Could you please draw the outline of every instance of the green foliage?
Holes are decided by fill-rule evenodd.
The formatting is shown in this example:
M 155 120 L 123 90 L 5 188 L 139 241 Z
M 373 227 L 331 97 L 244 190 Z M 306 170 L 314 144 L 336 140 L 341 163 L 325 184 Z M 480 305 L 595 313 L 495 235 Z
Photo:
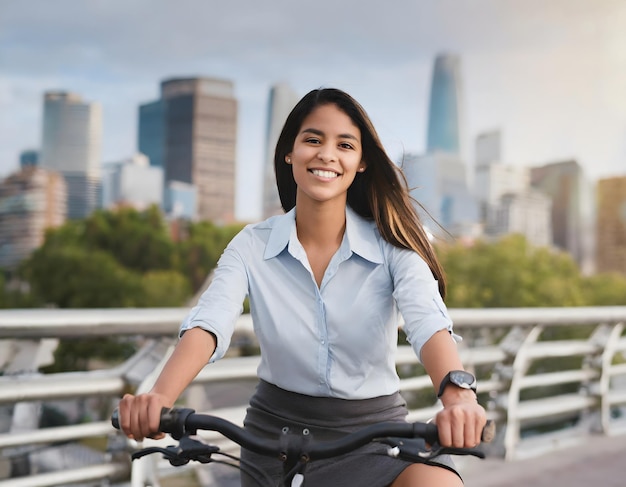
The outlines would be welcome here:
M 91 250 L 71 245 L 61 247 L 45 244 L 34 253 L 21 270 L 31 286 L 32 293 L 44 303 L 53 304 L 62 308 L 86 308 L 134 306 L 141 291 L 140 276 L 124 268 L 109 254 L 98 250 Z
M 91 361 L 96 360 L 101 360 L 108 363 L 118 363 L 128 358 L 134 354 L 136 350 L 136 346 L 131 342 L 123 341 L 115 337 L 99 337 L 95 338 L 85 338 L 61 341 L 54 353 L 54 364 L 41 369 L 45 373 L 57 373 L 75 371 L 83 371 L 88 369 Z
M 582 282 L 583 293 L 588 304 L 592 306 L 626 305 L 626 276 L 615 273 L 603 273 L 584 278 Z
M 171 239 L 164 221 L 159 210 L 155 205 L 143 212 L 128 208 L 123 208 L 116 211 L 96 211 L 85 221 L 84 228 L 83 243 L 88 248 L 97 249 L 110 253 L 124 267 L 142 272 L 150 270 L 162 270 L 171 269 L 174 263 L 174 244 Z
M 193 291 L 200 289 L 210 272 L 217 264 L 218 259 L 229 242 L 244 227 L 240 225 L 235 225 L 219 227 L 210 222 L 204 221 L 190 224 L 188 238 L 179 243 L 178 251 L 179 270 L 190 279 Z
M 143 297 L 139 305 L 145 307 L 178 307 L 187 300 L 191 293 L 191 287 L 188 279 L 178 271 L 171 270 L 165 271 L 151 271 L 143 274 L 142 279 Z
M 448 277 L 448 288 L 447 305 L 452 308 L 566 306 L 579 306 L 585 304 L 581 284 L 582 280 L 577 265 L 568 254 L 554 252 L 544 248 L 533 247 L 520 235 L 511 235 L 495 243 L 479 242 L 470 247 L 458 244 L 438 247 L 438 253 Z

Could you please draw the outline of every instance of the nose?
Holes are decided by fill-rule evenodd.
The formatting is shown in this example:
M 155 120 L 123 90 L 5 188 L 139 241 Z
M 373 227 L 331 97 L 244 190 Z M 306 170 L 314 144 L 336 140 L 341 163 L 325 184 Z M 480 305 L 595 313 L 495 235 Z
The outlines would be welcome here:
M 319 159 L 325 163 L 336 161 L 336 156 L 334 152 L 330 147 L 326 146 L 320 148 L 317 158 Z

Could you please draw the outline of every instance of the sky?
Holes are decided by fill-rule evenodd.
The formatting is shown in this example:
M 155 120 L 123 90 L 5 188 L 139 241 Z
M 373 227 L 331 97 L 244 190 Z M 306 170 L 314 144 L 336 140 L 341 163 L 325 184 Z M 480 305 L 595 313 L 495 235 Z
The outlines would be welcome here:
M 576 158 L 590 179 L 626 175 L 626 2 L 621 0 L 390 0 L 383 2 L 356 0 L 232 0 L 224 1 L 208 0 L 0 0 L 0 177 L 17 170 L 20 151 L 40 146 L 44 91 L 63 90 L 79 93 L 85 100 L 100 102 L 103 110 L 103 163 L 126 159 L 137 151 L 137 116 L 139 104 L 158 98 L 160 81 L 170 77 L 203 76 L 232 80 L 238 104 L 237 187 L 236 214 L 240 220 L 256 220 L 260 215 L 268 95 L 272 84 L 288 83 L 299 96 L 321 86 L 341 88 L 355 97 L 369 113 L 390 156 L 397 161 L 404 152 L 423 153 L 425 149 L 428 102 L 434 57 L 443 52 L 460 56 L 463 99 L 463 157 L 472 165 L 476 135 L 493 130 L 501 130 L 503 163 L 532 166 Z

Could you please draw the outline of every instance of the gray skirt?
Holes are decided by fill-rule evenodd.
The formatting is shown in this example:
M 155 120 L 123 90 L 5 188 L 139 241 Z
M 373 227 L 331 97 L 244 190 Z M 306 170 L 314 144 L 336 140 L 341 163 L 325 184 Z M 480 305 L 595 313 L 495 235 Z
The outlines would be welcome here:
M 384 421 L 404 422 L 407 414 L 406 404 L 399 393 L 363 400 L 346 400 L 337 398 L 315 397 L 289 392 L 261 380 L 251 400 L 244 422 L 244 427 L 255 434 L 271 439 L 277 439 L 285 426 L 292 431 L 301 431 L 305 428 L 309 429 L 315 440 L 329 441 L 369 425 Z M 411 462 L 387 456 L 387 446 L 379 443 L 370 443 L 350 453 L 330 459 L 313 461 L 307 467 L 305 473 L 305 487 L 337 487 L 347 486 L 388 487 Z M 242 460 L 264 471 L 275 486 L 279 485 L 283 472 L 282 461 L 242 449 L 241 456 Z M 241 487 L 257 487 L 269 484 L 258 475 L 241 474 Z M 431 462 L 458 474 L 450 457 L 442 456 Z

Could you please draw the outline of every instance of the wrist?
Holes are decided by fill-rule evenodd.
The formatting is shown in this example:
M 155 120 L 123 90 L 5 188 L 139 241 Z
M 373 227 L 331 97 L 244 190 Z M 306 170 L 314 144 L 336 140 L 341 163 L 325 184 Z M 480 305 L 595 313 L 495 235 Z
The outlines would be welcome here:
M 462 370 L 452 370 L 445 375 L 441 381 L 438 392 L 437 397 L 441 398 L 447 390 L 451 389 L 453 390 L 470 391 L 476 394 L 477 386 L 477 382 L 475 376 L 469 372 Z
M 444 407 L 448 407 L 455 404 L 466 403 L 470 402 L 473 403 L 477 403 L 477 395 L 473 390 L 469 389 L 464 389 L 452 386 L 450 386 L 445 388 L 443 394 L 439 397 Z

